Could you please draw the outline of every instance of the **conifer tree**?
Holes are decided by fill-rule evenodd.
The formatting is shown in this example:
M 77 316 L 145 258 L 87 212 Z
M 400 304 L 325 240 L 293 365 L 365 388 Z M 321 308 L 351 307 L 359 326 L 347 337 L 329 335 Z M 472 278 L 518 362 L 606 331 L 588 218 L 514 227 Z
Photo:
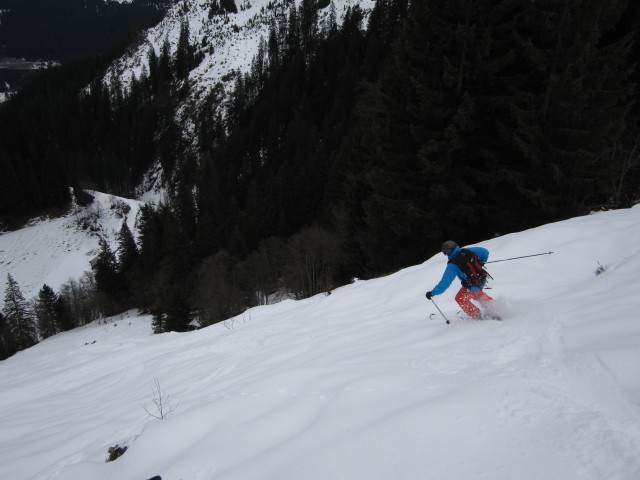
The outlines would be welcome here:
M 93 267 L 94 272 L 98 289 L 106 292 L 114 290 L 114 282 L 116 281 L 117 267 L 117 261 L 115 255 L 106 241 L 101 237 L 99 241 L 100 251 Z
M 222 181 L 217 159 L 208 154 L 203 157 L 196 182 L 197 192 L 196 200 L 198 216 L 196 226 L 196 232 L 194 236 L 194 252 L 197 258 L 204 258 L 221 248 L 225 224 L 224 219 L 224 203 L 221 189 Z
M 100 248 L 100 252 L 92 265 L 92 269 L 95 276 L 96 287 L 98 291 L 102 293 L 106 299 L 105 310 L 104 314 L 109 315 L 115 313 L 115 307 L 119 301 L 121 301 L 120 295 L 122 292 L 121 278 L 119 274 L 117 261 L 115 255 L 105 240 L 102 237 L 99 242 Z
M 56 322 L 56 327 L 59 332 L 66 331 L 70 330 L 76 327 L 77 325 L 72 316 L 68 303 L 62 295 L 57 295 L 54 307 Z
M 289 58 L 295 54 L 295 53 L 300 51 L 302 35 L 301 28 L 301 23 L 299 19 L 298 11 L 294 3 L 290 9 L 288 17 L 287 30 L 285 40 L 285 55 Z
M 150 312 L 153 304 L 156 293 L 155 284 L 154 280 L 161 263 L 163 253 L 162 244 L 162 224 L 160 211 L 166 207 L 161 205 L 156 211 L 151 205 L 144 205 L 140 210 L 138 221 L 138 250 L 139 254 L 137 266 L 135 270 L 135 283 L 133 293 L 134 300 L 137 306 L 146 312 Z
M 238 11 L 237 7 L 235 3 L 235 0 L 219 0 L 220 9 L 225 13 L 237 13 Z
M 51 287 L 45 284 L 39 292 L 35 305 L 35 313 L 37 320 L 39 333 L 43 340 L 60 332 L 59 327 L 60 323 L 59 314 L 59 310 L 56 305 L 58 301 L 58 297 Z
M 8 323 L 3 314 L 0 311 L 0 360 L 7 358 L 15 353 L 15 343 L 12 338 Z
M 307 55 L 312 52 L 315 40 L 317 40 L 318 34 L 318 15 L 317 8 L 318 8 L 316 0 L 302 0 L 299 9 L 299 13 L 298 17 L 300 22 L 299 25 L 302 38 L 303 49 Z
M 125 274 L 132 271 L 138 259 L 138 250 L 133 235 L 126 222 L 124 220 L 116 239 L 118 244 L 117 251 L 118 259 L 117 263 L 118 271 L 123 274 Z
M 147 54 L 147 62 L 149 66 L 149 70 L 148 81 L 152 92 L 157 92 L 160 80 L 159 75 L 159 60 L 154 48 L 150 47 Z
M 175 68 L 177 78 L 182 79 L 187 77 L 189 73 L 193 60 L 193 53 L 189 41 L 189 25 L 188 21 L 183 21 L 181 24 L 177 48 L 175 53 L 174 70 Z
M 154 313 L 154 329 L 162 331 L 183 331 L 188 330 L 192 317 L 190 302 L 191 291 L 190 278 L 192 274 L 188 243 L 180 226 L 180 221 L 170 209 L 165 209 L 162 216 L 162 234 L 163 256 L 158 269 L 154 276 L 154 300 L 152 309 Z
M 165 329 L 165 314 L 158 310 L 154 310 L 152 317 L 152 330 L 154 334 L 159 334 L 164 333 L 168 330 Z
M 8 347 L 17 351 L 26 349 L 36 344 L 38 341 L 37 331 L 33 313 L 28 303 L 21 292 L 18 284 L 9 273 L 8 274 L 2 313 L 8 325 L 10 336 L 10 340 L 14 343 Z

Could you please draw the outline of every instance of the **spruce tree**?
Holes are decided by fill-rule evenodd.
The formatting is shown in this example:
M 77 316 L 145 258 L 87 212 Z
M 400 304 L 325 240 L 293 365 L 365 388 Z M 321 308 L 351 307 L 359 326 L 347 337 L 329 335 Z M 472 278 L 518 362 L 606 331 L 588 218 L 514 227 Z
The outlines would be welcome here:
M 58 297 L 51 287 L 45 284 L 41 289 L 36 300 L 35 309 L 35 313 L 37 320 L 38 328 L 41 338 L 45 339 L 56 334 L 60 331 L 59 329 L 60 321 L 58 309 L 56 305 L 58 301 Z
M 8 274 L 4 300 L 4 304 L 2 312 L 7 323 L 12 344 L 8 347 L 16 351 L 27 349 L 38 342 L 36 326 L 33 313 L 28 303 L 25 299 L 17 283 L 10 274 Z
M 161 206 L 156 211 L 151 205 L 143 205 L 138 219 L 138 230 L 139 234 L 137 243 L 141 267 L 144 273 L 151 274 L 159 267 L 159 263 L 162 257 L 162 245 L 161 247 L 162 232 L 161 211 L 167 207 Z
M 76 322 L 72 316 L 69 305 L 65 299 L 62 295 L 57 295 L 57 298 L 55 302 L 54 307 L 56 322 L 56 327 L 59 332 L 71 330 L 77 326 Z
M 123 222 L 121 228 L 116 238 L 117 242 L 117 253 L 118 257 L 117 266 L 120 273 L 125 274 L 132 271 L 138 259 L 138 251 L 134 237 L 125 220 Z
M 12 338 L 8 323 L 3 314 L 0 311 L 0 360 L 7 358 L 15 353 L 15 343 Z
M 193 50 L 189 42 L 189 25 L 188 21 L 183 21 L 181 25 L 178 42 L 175 54 L 174 67 L 178 79 L 187 78 L 193 62 Z
M 225 13 L 237 13 L 238 11 L 237 7 L 235 3 L 235 0 L 219 0 L 220 9 Z
M 152 330 L 154 334 L 159 334 L 164 333 L 168 330 L 165 329 L 165 314 L 158 310 L 154 310 L 152 317 Z
M 93 267 L 94 272 L 98 289 L 105 292 L 112 292 L 115 288 L 115 284 L 117 281 L 117 261 L 115 255 L 104 238 L 100 238 L 99 242 L 100 250 Z
M 116 313 L 118 303 L 122 300 L 120 296 L 122 292 L 121 278 L 119 274 L 117 261 L 115 255 L 105 240 L 102 237 L 99 242 L 100 247 L 100 251 L 96 259 L 92 264 L 92 269 L 95 276 L 96 287 L 98 291 L 102 293 L 106 301 L 104 305 L 105 311 L 102 313 L 109 315 Z
M 129 308 L 133 302 L 135 287 L 135 279 L 138 278 L 138 271 L 137 266 L 139 255 L 135 240 L 125 220 L 122 225 L 120 230 L 116 238 L 117 242 L 117 248 L 118 262 L 117 266 L 120 285 L 123 295 L 121 306 L 124 308 Z
M 152 309 L 159 322 L 154 322 L 154 329 L 164 331 L 187 331 L 192 318 L 190 302 L 191 292 L 191 277 L 193 273 L 191 267 L 192 260 L 189 255 L 188 242 L 180 226 L 180 219 L 169 209 L 165 209 L 162 216 L 162 234 L 163 256 L 158 269 L 154 276 L 154 300 Z
M 151 205 L 144 205 L 140 210 L 138 221 L 138 249 L 139 255 L 137 265 L 135 269 L 133 295 L 136 305 L 144 311 L 149 313 L 154 302 L 155 294 L 155 276 L 159 268 L 162 257 L 162 226 L 160 210 L 167 207 L 160 206 L 156 211 Z

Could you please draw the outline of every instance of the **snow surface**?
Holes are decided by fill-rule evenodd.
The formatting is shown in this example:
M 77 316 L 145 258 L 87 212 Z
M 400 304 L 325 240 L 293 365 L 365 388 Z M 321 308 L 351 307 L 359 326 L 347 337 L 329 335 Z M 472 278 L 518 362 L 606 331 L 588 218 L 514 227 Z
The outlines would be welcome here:
M 130 314 L 54 336 L 0 363 L 0 479 L 143 480 L 159 474 L 163 480 L 489 479 L 493 480 L 590 479 L 637 480 L 640 476 L 640 300 L 636 290 L 640 265 L 640 206 L 630 209 L 599 213 L 485 241 L 493 260 L 548 251 L 554 254 L 489 265 L 494 279 L 491 291 L 505 320 L 485 321 L 428 319 L 435 310 L 423 295 L 440 279 L 446 260 L 440 253 L 424 263 L 375 280 L 361 281 L 309 299 L 254 308 L 227 322 L 189 333 L 152 335 L 149 317 Z M 148 415 L 143 407 L 153 413 L 155 379 L 161 386 L 165 409 L 174 410 L 161 421 Z M 456 311 L 454 286 L 434 301 L 451 318 Z M 112 462 L 105 462 L 109 446 L 128 445 L 125 455 Z M 606 268 L 599 276 L 594 273 L 600 264 Z

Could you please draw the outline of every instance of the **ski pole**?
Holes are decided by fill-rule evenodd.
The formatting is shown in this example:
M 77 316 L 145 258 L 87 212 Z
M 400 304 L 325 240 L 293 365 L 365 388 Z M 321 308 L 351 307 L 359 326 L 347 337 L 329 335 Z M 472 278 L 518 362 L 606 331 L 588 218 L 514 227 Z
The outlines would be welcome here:
M 450 324 L 450 322 L 449 320 L 443 313 L 437 305 L 433 299 L 431 299 L 434 305 L 446 321 L 447 324 Z
M 550 252 L 541 253 L 537 254 L 523 256 L 505 259 L 499 260 L 489 261 L 484 264 L 501 262 L 505 261 L 509 261 L 519 259 L 532 257 L 544 255 L 549 255 L 555 253 L 550 251 Z

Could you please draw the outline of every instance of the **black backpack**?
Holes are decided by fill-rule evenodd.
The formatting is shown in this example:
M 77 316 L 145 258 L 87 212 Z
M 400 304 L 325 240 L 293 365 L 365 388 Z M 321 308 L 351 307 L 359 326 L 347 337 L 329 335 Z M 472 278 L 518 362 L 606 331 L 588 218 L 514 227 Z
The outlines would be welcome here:
M 462 282 L 462 286 L 466 288 L 479 287 L 484 283 L 487 277 L 492 278 L 484 268 L 477 255 L 471 251 L 463 248 L 457 256 L 447 262 L 452 263 L 458 266 L 462 272 L 466 275 L 467 280 Z

